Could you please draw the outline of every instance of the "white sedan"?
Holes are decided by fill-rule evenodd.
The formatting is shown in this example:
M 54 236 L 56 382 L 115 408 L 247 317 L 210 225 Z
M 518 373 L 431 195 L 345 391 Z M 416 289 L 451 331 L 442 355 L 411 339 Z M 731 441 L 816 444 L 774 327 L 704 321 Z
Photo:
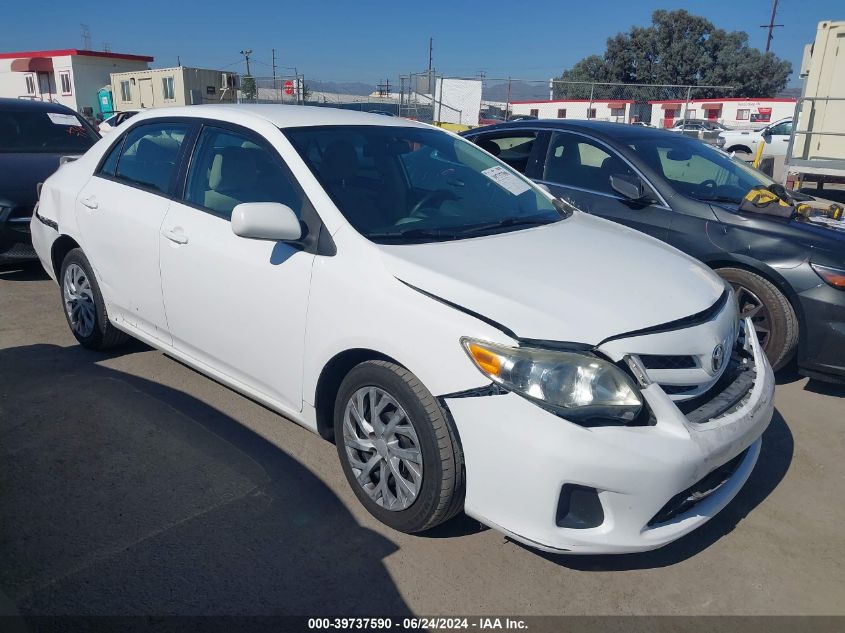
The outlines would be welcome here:
M 709 269 L 661 242 L 570 208 L 478 147 L 450 133 L 403 119 L 327 108 L 216 105 L 146 111 L 45 181 L 31 231 L 43 268 L 59 283 L 62 308 L 75 338 L 85 347 L 103 350 L 135 336 L 327 438 L 333 438 L 344 473 L 362 505 L 385 524 L 408 533 L 429 529 L 461 511 L 533 547 L 555 552 L 596 553 L 641 551 L 659 547 L 704 524 L 735 496 L 752 471 L 773 409 L 773 375 L 748 322 L 739 322 L 731 291 Z

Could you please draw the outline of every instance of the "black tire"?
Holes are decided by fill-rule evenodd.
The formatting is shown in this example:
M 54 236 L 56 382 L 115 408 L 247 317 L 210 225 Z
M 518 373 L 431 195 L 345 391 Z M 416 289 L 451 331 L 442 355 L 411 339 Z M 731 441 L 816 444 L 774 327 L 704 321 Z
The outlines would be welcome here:
M 74 336 L 83 347 L 94 350 L 103 350 L 115 347 L 124 343 L 129 339 L 129 335 L 118 329 L 108 320 L 105 304 L 97 281 L 89 261 L 80 248 L 76 248 L 69 251 L 62 262 L 59 280 L 59 288 L 63 312 L 69 327 Z M 81 268 L 89 283 L 94 304 L 94 321 L 93 330 L 87 335 L 83 335 L 78 332 L 71 320 L 71 316 L 66 308 L 64 283 L 67 269 L 74 264 Z
M 765 328 L 769 333 L 765 337 L 759 329 L 758 334 L 766 354 L 774 370 L 779 370 L 789 363 L 795 354 L 799 337 L 799 324 L 793 308 L 786 296 L 773 284 L 766 279 L 747 270 L 734 268 L 722 268 L 715 271 L 731 284 L 739 298 L 741 315 L 752 310 L 753 298 L 758 298 L 763 307 L 751 318 L 757 328 Z
M 362 505 L 375 517 L 385 524 L 399 531 L 411 533 L 427 530 L 451 518 L 463 508 L 464 490 L 464 475 L 461 450 L 453 422 L 434 397 L 414 375 L 402 366 L 386 361 L 368 361 L 355 366 L 341 383 L 335 402 L 334 415 L 335 443 L 345 476 Z M 363 387 L 375 387 L 384 391 L 403 408 L 416 434 L 422 458 L 422 481 L 413 502 L 406 509 L 392 510 L 384 507 L 373 500 L 355 478 L 345 442 L 343 424 L 347 404 L 356 392 Z

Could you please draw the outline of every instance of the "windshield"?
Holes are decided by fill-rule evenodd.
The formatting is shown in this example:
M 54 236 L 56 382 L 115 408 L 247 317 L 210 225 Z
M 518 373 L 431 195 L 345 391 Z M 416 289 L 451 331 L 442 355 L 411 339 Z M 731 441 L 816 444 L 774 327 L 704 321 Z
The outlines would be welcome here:
M 32 110 L 0 110 L 0 152 L 27 153 L 57 153 L 82 154 L 99 139 L 96 135 L 75 113 L 61 113 Z
M 558 221 L 564 216 L 549 198 L 515 172 L 469 142 L 438 130 L 392 126 L 323 126 L 286 129 L 285 133 L 347 220 L 363 235 L 376 242 L 394 243 L 448 240 L 505 231 Z
M 703 201 L 740 203 L 749 190 L 756 186 L 770 186 L 774 181 L 741 161 L 694 139 L 660 135 L 659 138 L 641 138 L 629 145 L 649 167 L 663 176 L 676 191 L 688 197 Z

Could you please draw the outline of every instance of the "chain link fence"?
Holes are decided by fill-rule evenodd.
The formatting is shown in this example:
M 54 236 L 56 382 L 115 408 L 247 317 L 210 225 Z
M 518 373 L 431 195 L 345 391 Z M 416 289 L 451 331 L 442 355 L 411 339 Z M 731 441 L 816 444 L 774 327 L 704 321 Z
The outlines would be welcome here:
M 375 85 L 359 82 L 338 83 L 305 78 L 302 74 L 272 77 L 241 77 L 238 102 L 316 105 L 383 113 L 434 124 L 465 128 L 520 117 L 603 120 L 666 127 L 681 119 L 708 119 L 722 122 L 720 99 L 735 96 L 732 86 L 707 86 L 589 82 L 478 77 L 449 77 L 430 70 L 401 76 L 395 85 L 388 81 Z

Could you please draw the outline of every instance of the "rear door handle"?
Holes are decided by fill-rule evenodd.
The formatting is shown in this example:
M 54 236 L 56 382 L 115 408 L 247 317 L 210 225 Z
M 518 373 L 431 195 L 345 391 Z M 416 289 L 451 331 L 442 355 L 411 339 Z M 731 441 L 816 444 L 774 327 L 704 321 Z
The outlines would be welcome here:
M 90 209 L 98 209 L 98 203 L 96 197 L 90 194 L 89 196 L 81 198 L 81 203 L 85 206 Z
M 187 244 L 189 240 L 187 236 L 180 230 L 169 229 L 171 230 L 166 230 L 162 233 L 166 238 L 175 243 L 180 244 Z

